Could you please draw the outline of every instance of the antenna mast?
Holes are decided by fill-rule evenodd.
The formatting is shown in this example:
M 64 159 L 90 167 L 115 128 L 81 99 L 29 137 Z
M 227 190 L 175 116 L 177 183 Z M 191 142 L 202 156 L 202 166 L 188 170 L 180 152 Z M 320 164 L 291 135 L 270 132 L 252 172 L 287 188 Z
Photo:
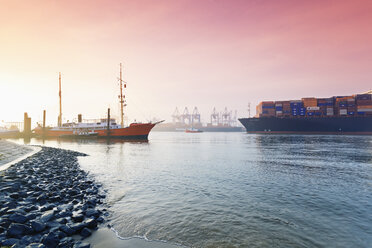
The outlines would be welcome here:
M 123 111 L 124 105 L 124 98 L 125 98 L 123 94 L 123 88 L 122 71 L 122 65 L 120 62 L 120 79 L 119 77 L 120 85 L 120 94 L 119 99 L 120 99 L 119 103 L 120 101 L 121 115 L 121 126 L 123 129 L 124 125 L 124 115 Z M 124 87 L 126 86 L 125 84 Z
M 252 103 L 248 102 L 248 118 L 252 117 L 251 116 L 251 104 Z
M 61 74 L 59 71 L 59 110 L 58 125 L 60 128 L 62 125 L 62 102 L 61 97 L 62 99 L 61 92 Z

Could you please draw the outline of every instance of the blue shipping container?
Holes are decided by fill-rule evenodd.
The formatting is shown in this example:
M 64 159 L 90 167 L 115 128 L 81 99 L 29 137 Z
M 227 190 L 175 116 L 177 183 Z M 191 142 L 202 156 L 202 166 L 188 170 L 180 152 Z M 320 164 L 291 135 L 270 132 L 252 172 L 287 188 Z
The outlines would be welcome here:
M 276 107 L 277 112 L 278 111 L 282 111 L 283 107 Z
M 292 103 L 291 102 L 290 107 L 294 108 L 292 107 L 303 107 L 303 103 Z
M 263 109 L 273 109 L 275 107 L 273 106 L 262 106 Z
M 349 114 L 347 115 L 354 115 L 356 113 L 352 111 L 347 113 Z
M 358 112 L 358 115 L 364 115 L 366 113 L 364 112 Z

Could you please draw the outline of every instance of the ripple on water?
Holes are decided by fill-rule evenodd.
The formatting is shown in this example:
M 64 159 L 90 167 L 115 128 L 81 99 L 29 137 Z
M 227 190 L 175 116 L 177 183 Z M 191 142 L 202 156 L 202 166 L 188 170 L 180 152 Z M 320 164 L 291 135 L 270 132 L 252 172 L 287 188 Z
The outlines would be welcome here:
M 372 242 L 372 136 L 262 135 L 251 135 L 240 133 L 203 133 L 197 136 L 193 136 L 182 133 L 152 133 L 149 143 L 82 144 L 76 143 L 54 144 L 63 148 L 74 149 L 92 155 L 80 159 L 83 168 L 95 175 L 108 191 L 111 214 L 111 223 L 122 237 L 140 237 L 152 240 L 161 240 L 193 247 L 368 247 Z

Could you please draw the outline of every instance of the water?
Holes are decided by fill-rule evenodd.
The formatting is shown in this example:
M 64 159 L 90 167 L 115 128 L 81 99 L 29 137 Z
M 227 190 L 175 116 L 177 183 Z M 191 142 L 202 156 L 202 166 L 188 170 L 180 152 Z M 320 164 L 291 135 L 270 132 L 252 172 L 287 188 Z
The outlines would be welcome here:
M 80 142 L 69 142 L 45 141 L 45 145 L 77 150 L 91 155 L 79 158 L 82 167 L 96 177 L 108 191 L 108 201 L 111 213 L 110 222 L 122 237 L 143 237 L 150 240 L 160 240 L 172 243 L 195 247 L 369 247 L 372 243 L 372 136 L 351 136 L 251 135 L 240 133 L 201 133 L 197 134 L 152 132 L 148 143 L 119 142 L 113 143 L 84 141 Z M 32 140 L 33 145 L 41 142 Z

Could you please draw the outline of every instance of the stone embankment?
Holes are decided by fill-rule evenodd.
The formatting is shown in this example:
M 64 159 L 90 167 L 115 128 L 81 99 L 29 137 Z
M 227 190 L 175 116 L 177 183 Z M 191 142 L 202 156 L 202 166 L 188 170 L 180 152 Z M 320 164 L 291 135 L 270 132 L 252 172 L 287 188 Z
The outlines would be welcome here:
M 104 221 L 104 217 L 106 210 L 102 207 L 105 196 L 100 189 L 100 185 L 94 182 L 79 166 L 76 156 L 85 156 L 85 154 L 60 149 L 43 147 L 41 151 L 1 172 L 0 173 L 0 247 L 58 247 L 62 248 L 73 247 L 90 247 L 90 244 L 84 242 L 84 238 L 90 236 L 100 223 Z

